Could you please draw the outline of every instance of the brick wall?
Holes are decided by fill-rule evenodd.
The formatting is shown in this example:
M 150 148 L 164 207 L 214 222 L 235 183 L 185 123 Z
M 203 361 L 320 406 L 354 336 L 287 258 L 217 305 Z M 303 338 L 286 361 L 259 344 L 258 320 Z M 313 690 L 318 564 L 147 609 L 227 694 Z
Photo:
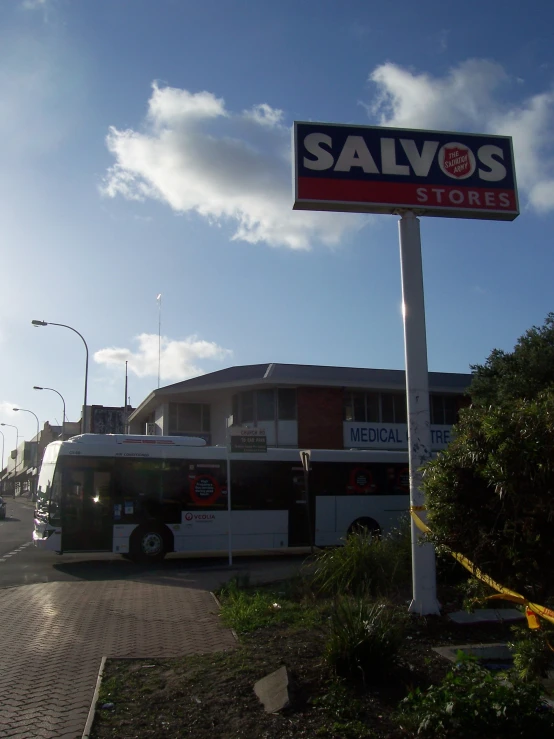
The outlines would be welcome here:
M 299 387 L 297 391 L 298 431 L 298 442 L 299 448 L 316 449 L 343 449 L 343 390 L 339 388 Z

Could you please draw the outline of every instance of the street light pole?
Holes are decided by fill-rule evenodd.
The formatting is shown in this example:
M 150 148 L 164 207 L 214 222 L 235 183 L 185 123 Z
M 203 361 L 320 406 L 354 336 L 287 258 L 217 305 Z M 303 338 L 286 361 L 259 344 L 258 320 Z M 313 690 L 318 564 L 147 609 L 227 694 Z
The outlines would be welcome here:
M 81 433 L 86 433 L 87 427 L 86 420 L 87 422 L 87 395 L 88 377 L 89 355 L 88 345 L 81 333 L 72 327 L 65 324 L 54 323 L 36 320 L 32 320 L 32 325 L 37 327 L 50 325 L 64 327 L 71 330 L 79 336 L 83 342 L 85 347 L 86 353 L 85 379 L 84 384 L 84 401 Z
M 15 429 L 16 431 L 16 451 L 17 451 L 19 440 L 19 436 L 18 427 L 14 425 L 5 423 L 0 423 L 1 426 L 11 427 Z
M 37 386 L 33 386 L 33 389 L 38 390 L 47 390 L 52 391 L 58 394 L 62 401 L 63 405 L 62 428 L 62 440 L 66 432 L 65 431 L 66 407 L 65 400 L 61 393 L 55 389 L 46 387 Z
M 19 408 L 13 408 L 12 410 L 15 412 L 21 411 L 23 412 L 27 412 L 31 414 L 35 417 L 37 425 L 37 444 L 36 465 L 35 465 L 38 469 L 38 448 L 40 432 L 40 424 L 39 420 L 37 416 L 34 412 L 27 409 Z
M 13 428 L 16 430 L 16 454 L 14 470 L 14 488 L 13 493 L 15 497 L 15 476 L 17 472 L 18 444 L 19 446 L 19 434 L 18 427 L 14 425 L 5 423 L 0 423 L 1 426 L 5 426 Z
M 38 493 L 38 478 L 39 456 L 39 445 L 40 429 L 40 425 L 38 417 L 34 412 L 27 409 L 17 408 L 13 408 L 14 412 L 22 411 L 23 412 L 27 412 L 31 414 L 35 417 L 37 424 L 36 447 L 35 464 L 36 476 L 37 476 L 35 493 Z M 35 497 L 36 500 L 36 494 Z
M 1 469 L 3 473 L 4 467 L 4 453 L 5 441 L 4 434 L 0 429 L 0 434 L 2 437 L 2 464 Z

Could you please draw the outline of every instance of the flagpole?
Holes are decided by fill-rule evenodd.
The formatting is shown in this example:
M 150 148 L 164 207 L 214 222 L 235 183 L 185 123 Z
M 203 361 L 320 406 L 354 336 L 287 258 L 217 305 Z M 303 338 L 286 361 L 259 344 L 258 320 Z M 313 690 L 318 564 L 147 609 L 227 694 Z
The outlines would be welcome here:
M 127 400 L 128 386 L 128 362 L 126 359 L 125 364 L 125 383 L 124 414 L 124 426 L 123 433 L 126 434 L 128 433 L 128 404 Z
M 157 295 L 158 309 L 158 389 L 160 386 L 160 380 L 161 358 L 161 301 L 162 295 L 161 293 Z
M 233 562 L 232 545 L 232 507 L 231 496 L 232 492 L 231 485 L 231 471 L 230 448 L 229 425 L 229 417 L 226 420 L 226 462 L 227 484 L 227 502 L 228 524 L 228 565 L 232 566 Z

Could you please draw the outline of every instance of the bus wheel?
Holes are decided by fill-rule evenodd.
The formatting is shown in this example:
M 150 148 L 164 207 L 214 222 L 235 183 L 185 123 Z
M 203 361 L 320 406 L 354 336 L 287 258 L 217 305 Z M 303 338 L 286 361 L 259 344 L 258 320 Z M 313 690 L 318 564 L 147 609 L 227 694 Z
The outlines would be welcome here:
M 381 535 L 381 530 L 378 523 L 374 519 L 367 517 L 363 517 L 354 521 L 349 528 L 347 534 L 349 536 L 353 534 L 362 534 L 371 535 L 377 537 Z
M 144 525 L 134 531 L 131 538 L 130 547 L 131 558 L 136 562 L 144 563 L 149 562 L 161 562 L 164 558 L 167 552 L 166 538 L 164 530 L 160 527 L 155 525 L 152 526 Z

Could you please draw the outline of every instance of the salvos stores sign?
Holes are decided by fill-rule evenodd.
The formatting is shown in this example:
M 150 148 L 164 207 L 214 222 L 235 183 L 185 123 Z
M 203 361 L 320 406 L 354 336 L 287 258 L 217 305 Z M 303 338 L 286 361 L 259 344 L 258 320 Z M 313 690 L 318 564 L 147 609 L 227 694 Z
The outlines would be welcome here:
M 419 215 L 500 220 L 513 220 L 519 213 L 511 137 L 377 127 L 296 122 L 294 126 L 295 176 L 294 209 L 342 211 L 374 213 L 393 213 L 400 209 L 410 209 Z

